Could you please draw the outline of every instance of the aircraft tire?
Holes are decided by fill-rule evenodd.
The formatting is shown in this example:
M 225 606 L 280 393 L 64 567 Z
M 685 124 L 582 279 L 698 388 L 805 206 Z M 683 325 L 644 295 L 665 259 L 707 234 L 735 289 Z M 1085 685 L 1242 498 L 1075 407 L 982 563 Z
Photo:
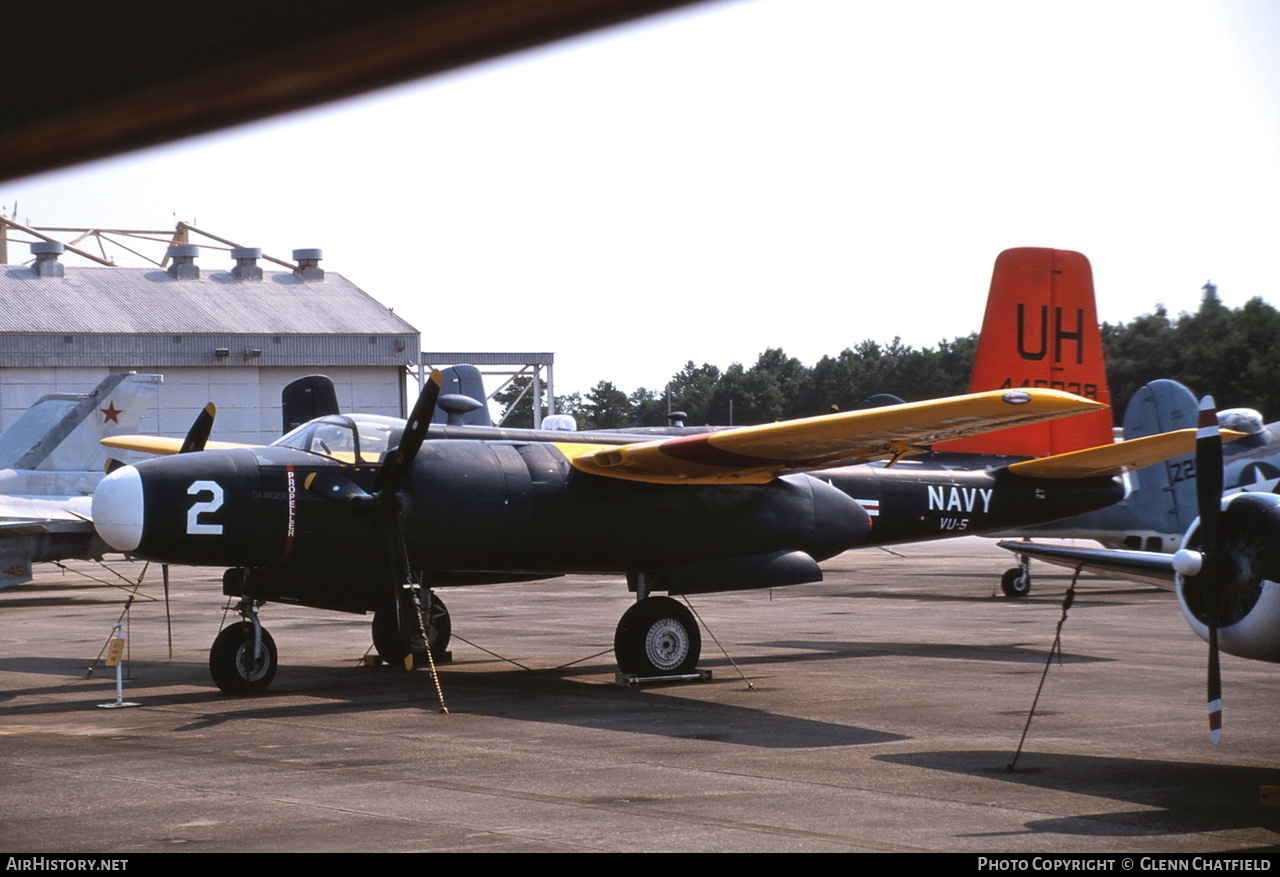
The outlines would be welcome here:
M 393 608 L 375 610 L 371 630 L 375 650 L 384 662 L 394 665 L 402 665 L 408 650 L 407 644 L 400 637 Z M 451 639 L 451 617 L 443 601 L 437 595 L 432 594 L 429 608 L 424 611 L 423 621 L 430 637 L 431 655 L 436 662 L 441 661 L 446 653 Z
M 700 656 L 701 636 L 694 616 L 684 605 L 669 597 L 649 597 L 634 604 L 624 613 L 616 629 L 614 647 L 618 668 L 625 674 L 639 676 L 681 675 L 693 672 Z
M 266 630 L 262 629 L 262 639 L 266 654 L 263 661 L 255 663 L 253 659 L 254 634 L 253 625 L 247 621 L 240 621 L 223 629 L 215 639 L 209 653 L 209 666 L 212 679 L 219 689 L 225 693 L 234 695 L 255 694 L 265 692 L 272 682 L 278 666 L 278 652 L 272 637 Z
M 1025 574 L 1021 567 L 1015 567 L 1007 570 L 1003 575 L 1001 581 L 1001 587 L 1005 596 L 1011 598 L 1025 597 L 1029 595 L 1031 588 L 1030 574 Z

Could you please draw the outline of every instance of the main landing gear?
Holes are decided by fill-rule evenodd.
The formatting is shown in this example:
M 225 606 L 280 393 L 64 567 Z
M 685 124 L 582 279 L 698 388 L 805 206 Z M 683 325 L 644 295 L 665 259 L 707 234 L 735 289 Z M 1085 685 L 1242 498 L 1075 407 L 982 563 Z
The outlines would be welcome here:
M 686 606 L 668 596 L 641 598 L 624 613 L 615 630 L 614 648 L 621 674 L 641 678 L 686 676 L 695 673 L 701 650 L 701 634 L 695 618 Z M 229 695 L 262 694 L 271 685 L 278 667 L 278 653 L 273 638 L 261 624 L 250 598 L 242 598 L 235 608 L 243 619 L 224 628 L 214 641 L 209 654 L 210 674 L 218 688 Z M 434 593 L 421 611 L 422 624 L 427 633 L 427 642 L 410 645 L 414 636 L 401 633 L 414 625 L 398 625 L 393 607 L 375 611 L 371 632 L 378 655 L 389 664 L 401 664 L 407 654 L 425 655 L 427 644 L 436 663 L 446 660 L 451 634 L 451 619 L 446 606 Z
M 215 639 L 209 654 L 209 667 L 212 678 L 219 689 L 228 694 L 256 694 L 264 692 L 271 684 L 278 666 L 278 653 L 272 637 L 262 626 L 249 598 L 243 598 L 236 608 L 244 620 L 232 624 L 223 629 Z
M 420 609 L 422 625 L 427 635 L 427 642 L 415 641 L 416 637 L 410 632 L 413 627 L 411 615 L 408 624 L 398 624 L 394 608 L 389 606 L 375 611 L 371 627 L 371 631 L 375 649 L 382 660 L 388 664 L 401 665 L 411 651 L 416 658 L 425 658 L 428 647 L 434 662 L 441 663 L 447 660 L 449 643 L 451 638 L 451 619 L 445 604 L 432 592 L 428 604 Z
M 625 612 L 616 629 L 614 644 L 615 655 L 620 671 L 627 675 L 643 677 L 686 675 L 694 672 L 700 655 L 701 643 L 700 631 L 692 614 L 684 605 L 669 597 L 647 597 L 638 601 Z

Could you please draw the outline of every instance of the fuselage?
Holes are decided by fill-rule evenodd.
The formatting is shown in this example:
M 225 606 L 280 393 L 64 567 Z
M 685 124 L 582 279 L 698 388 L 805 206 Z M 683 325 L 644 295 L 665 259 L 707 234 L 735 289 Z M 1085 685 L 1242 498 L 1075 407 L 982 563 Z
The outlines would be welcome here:
M 820 578 L 814 563 L 854 547 L 979 533 L 1029 521 L 1047 521 L 1104 506 L 1121 497 L 1122 489 L 1112 478 L 1052 482 L 994 471 L 928 470 L 857 466 L 783 476 L 765 484 L 683 485 L 637 483 L 577 471 L 553 442 L 452 439 L 426 442 L 412 464 L 409 487 L 399 495 L 410 565 L 435 586 L 540 578 L 571 572 L 654 573 L 697 570 L 726 579 L 709 590 L 735 587 L 728 574 L 744 574 L 745 588 Z M 274 446 L 196 453 L 151 460 L 111 473 L 95 495 L 93 515 L 100 533 L 114 548 L 157 561 L 248 570 L 264 597 L 361 612 L 373 607 L 374 592 L 363 584 L 385 574 L 388 535 L 378 516 L 306 489 L 308 475 L 335 470 L 366 491 L 372 490 L 380 461 L 355 455 L 352 462 L 294 447 Z M 796 557 L 808 560 L 812 574 L 796 573 Z M 769 572 L 790 562 L 789 574 Z

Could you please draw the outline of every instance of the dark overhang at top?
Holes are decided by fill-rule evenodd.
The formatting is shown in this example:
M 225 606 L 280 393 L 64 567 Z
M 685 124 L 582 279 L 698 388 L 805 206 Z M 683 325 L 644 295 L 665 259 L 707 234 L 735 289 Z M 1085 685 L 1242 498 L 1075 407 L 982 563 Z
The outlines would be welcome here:
M 375 3 L 317 0 L 304 4 L 274 0 L 221 0 L 217 2 L 148 5 L 18 3 L 5 10 L 6 48 L 0 59 L 0 77 L 7 85 L 0 125 L 0 181 L 298 109 L 461 66 L 695 2 L 691 0 L 385 0 Z

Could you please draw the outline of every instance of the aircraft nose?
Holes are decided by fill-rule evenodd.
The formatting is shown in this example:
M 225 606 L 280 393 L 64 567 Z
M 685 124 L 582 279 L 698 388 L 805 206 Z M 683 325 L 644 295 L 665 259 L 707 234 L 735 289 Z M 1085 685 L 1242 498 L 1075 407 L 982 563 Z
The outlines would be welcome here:
M 127 552 L 137 549 L 142 539 L 144 516 L 144 507 L 142 482 L 138 469 L 126 464 L 104 477 L 95 490 L 92 502 L 92 515 L 95 528 L 103 540 L 115 550 Z

